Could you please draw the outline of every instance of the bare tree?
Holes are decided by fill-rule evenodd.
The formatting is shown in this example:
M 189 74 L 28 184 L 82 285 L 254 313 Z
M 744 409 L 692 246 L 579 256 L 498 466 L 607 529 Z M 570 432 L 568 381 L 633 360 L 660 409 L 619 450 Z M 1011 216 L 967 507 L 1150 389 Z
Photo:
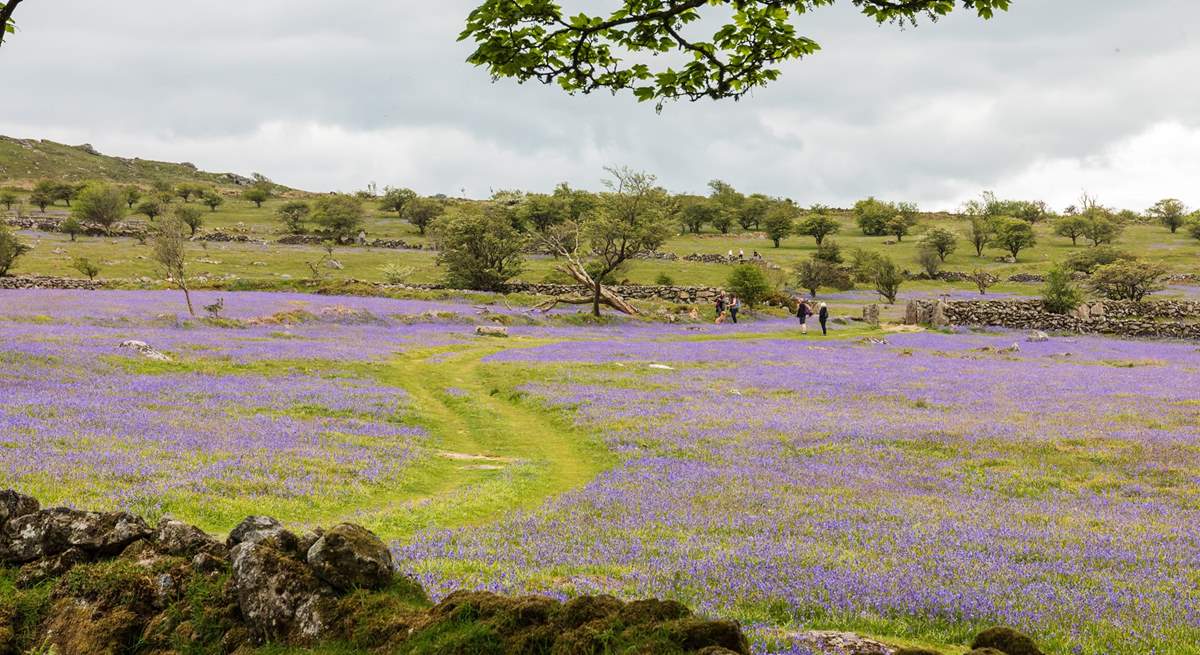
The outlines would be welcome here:
M 189 228 L 180 218 L 172 215 L 161 220 L 154 235 L 152 244 L 154 260 L 163 268 L 165 273 L 184 294 L 190 316 L 195 316 L 186 277 L 186 246 L 189 235 Z
M 627 314 L 638 314 L 635 308 L 604 285 L 604 279 L 633 257 L 654 251 L 673 233 L 672 218 L 666 207 L 667 192 L 656 184 L 654 175 L 622 168 L 605 168 L 612 178 L 604 181 L 608 191 L 602 194 L 597 207 L 578 221 L 568 221 L 538 236 L 547 249 L 563 259 L 560 268 L 581 284 L 591 289 L 591 297 L 556 298 L 540 306 L 545 311 L 559 303 L 592 304 L 594 316 L 600 316 L 600 305 L 606 305 Z

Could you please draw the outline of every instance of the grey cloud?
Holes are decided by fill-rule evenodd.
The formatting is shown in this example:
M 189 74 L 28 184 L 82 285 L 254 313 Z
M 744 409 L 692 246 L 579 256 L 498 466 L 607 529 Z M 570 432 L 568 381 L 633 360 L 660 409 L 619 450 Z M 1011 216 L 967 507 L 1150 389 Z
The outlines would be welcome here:
M 21 32 L 0 51 L 0 64 L 8 81 L 0 110 L 0 132 L 23 131 L 19 136 L 76 135 L 119 155 L 122 145 L 156 143 L 157 155 L 190 160 L 212 168 L 247 170 L 247 160 L 269 163 L 276 179 L 323 188 L 353 185 L 352 174 L 404 185 L 383 175 L 407 170 L 433 192 L 515 185 L 546 189 L 560 179 L 595 188 L 604 160 L 653 170 L 673 189 L 700 191 L 709 178 L 722 177 L 746 189 L 840 205 L 873 193 L 944 205 L 960 200 L 964 189 L 991 186 L 1044 160 L 1096 158 L 1114 144 L 1171 120 L 1200 130 L 1200 91 L 1186 82 L 1200 64 L 1200 49 L 1191 26 L 1200 25 L 1200 6 L 1189 0 L 1019 0 L 1009 13 L 985 24 L 963 13 L 913 29 L 872 25 L 846 4 L 804 16 L 798 28 L 824 45 L 822 53 L 788 66 L 782 80 L 738 103 L 673 103 L 660 115 L 624 96 L 567 97 L 552 88 L 490 81 L 484 72 L 463 63 L 471 45 L 455 42 L 471 0 L 385 2 L 353 0 L 332 5 L 305 0 L 249 0 L 235 4 L 184 0 L 123 0 L 118 10 L 86 0 L 58 0 L 22 5 Z M 323 143 L 330 156 L 303 149 L 306 158 L 238 151 L 239 138 L 249 139 L 268 123 L 317 124 L 365 135 L 354 147 L 369 149 L 371 162 L 356 161 L 350 146 Z M 410 134 L 422 133 L 464 135 L 445 147 L 429 142 L 416 151 Z M 1129 196 L 1177 195 L 1177 189 L 1130 188 Z M 396 149 L 370 139 L 397 138 Z

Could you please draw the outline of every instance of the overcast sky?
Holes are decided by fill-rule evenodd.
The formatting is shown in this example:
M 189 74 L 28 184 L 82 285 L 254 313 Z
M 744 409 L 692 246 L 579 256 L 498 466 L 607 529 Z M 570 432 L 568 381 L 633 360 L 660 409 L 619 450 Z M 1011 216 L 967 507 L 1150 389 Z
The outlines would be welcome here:
M 1061 209 L 1086 189 L 1109 205 L 1142 209 L 1166 195 L 1200 206 L 1200 1 L 1185 0 L 1014 0 L 1012 10 L 987 23 L 962 12 L 939 23 L 906 30 L 877 26 L 845 4 L 806 16 L 796 25 L 824 47 L 818 55 L 786 65 L 782 79 L 739 102 L 668 103 L 661 115 L 623 95 L 568 96 L 550 87 L 491 81 L 485 72 L 463 63 L 471 45 L 455 42 L 472 0 L 320 0 L 120 0 L 27 0 L 17 14 L 20 31 L 0 48 L 0 135 L 91 143 L 106 154 L 186 161 L 214 171 L 263 172 L 279 182 L 311 190 L 357 190 L 369 182 L 479 198 L 504 187 L 547 191 L 560 181 L 596 189 L 605 164 L 622 164 L 654 172 L 670 190 L 702 192 L 708 179 L 723 178 L 743 190 L 841 206 L 868 195 L 919 202 L 926 209 L 952 208 L 986 188 L 1008 197 L 1044 199 Z M 616 0 L 588 2 L 591 7 L 615 7 Z

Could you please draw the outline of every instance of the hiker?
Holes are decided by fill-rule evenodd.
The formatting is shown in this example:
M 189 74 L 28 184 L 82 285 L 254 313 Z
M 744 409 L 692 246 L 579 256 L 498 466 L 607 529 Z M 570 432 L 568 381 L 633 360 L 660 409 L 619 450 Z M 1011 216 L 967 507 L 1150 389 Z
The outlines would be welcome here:
M 755 250 L 752 255 L 752 259 L 755 260 L 761 260 L 762 258 L 760 254 Z
M 823 336 L 827 335 L 827 323 L 829 315 L 827 304 L 825 302 L 821 302 L 819 306 L 818 317 Z
M 744 251 L 744 249 L 739 249 L 739 253 L 738 256 L 739 262 L 744 262 L 745 258 Z
M 738 313 L 740 309 L 740 301 L 736 295 L 731 295 L 728 304 L 729 311 L 731 319 L 734 324 L 738 324 Z
M 720 325 L 724 321 L 726 305 L 726 299 L 724 293 L 718 295 L 716 302 L 716 318 L 715 323 Z
M 797 316 L 799 321 L 802 334 L 807 334 L 807 318 L 812 315 L 812 310 L 805 298 L 801 298 L 797 310 Z

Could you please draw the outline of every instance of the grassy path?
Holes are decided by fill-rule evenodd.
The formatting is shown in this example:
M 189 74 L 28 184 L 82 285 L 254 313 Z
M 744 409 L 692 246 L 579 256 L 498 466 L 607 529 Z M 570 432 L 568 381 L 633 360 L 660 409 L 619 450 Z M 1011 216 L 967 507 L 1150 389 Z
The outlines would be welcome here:
M 612 461 L 599 441 L 574 428 L 565 416 L 537 405 L 515 389 L 522 382 L 503 369 L 480 361 L 487 356 L 504 348 L 497 344 L 483 344 L 448 350 L 418 352 L 403 356 L 378 373 L 381 381 L 403 388 L 409 394 L 413 422 L 427 430 L 438 453 L 420 464 L 391 501 L 361 512 L 355 519 L 387 538 L 402 538 L 418 530 L 479 524 L 510 510 L 536 507 L 548 498 L 585 484 Z

